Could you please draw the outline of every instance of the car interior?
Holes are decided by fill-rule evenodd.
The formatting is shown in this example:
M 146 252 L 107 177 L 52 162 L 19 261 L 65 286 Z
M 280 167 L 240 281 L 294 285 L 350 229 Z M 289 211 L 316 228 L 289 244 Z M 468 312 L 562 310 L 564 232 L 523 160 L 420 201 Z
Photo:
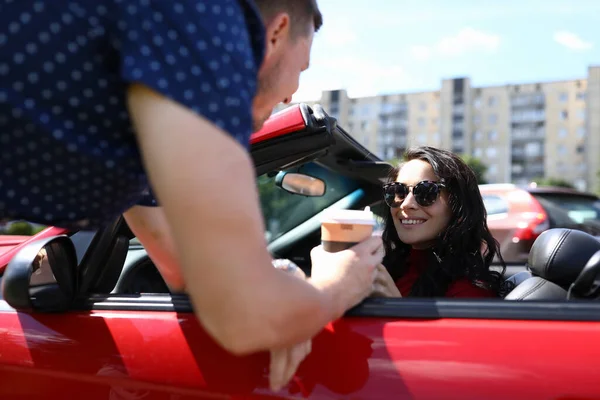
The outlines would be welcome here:
M 324 210 L 335 208 L 364 209 L 367 205 L 381 219 L 386 207 L 381 194 L 381 186 L 391 171 L 391 165 L 380 160 L 359 144 L 319 108 L 315 107 L 310 113 L 312 120 L 303 131 L 285 135 L 266 144 L 254 144 L 253 155 L 257 168 L 257 179 L 266 221 L 268 249 L 274 258 L 290 259 L 310 276 L 310 250 L 320 244 L 320 221 Z M 588 233 L 572 229 L 549 229 L 538 237 L 533 246 L 527 264 L 508 268 L 505 278 L 515 286 L 503 300 L 528 301 L 557 301 L 598 299 L 600 291 L 596 278 L 600 272 L 600 241 Z M 78 290 L 73 296 L 128 296 L 132 298 L 144 294 L 172 294 L 154 265 L 123 219 L 119 218 L 112 224 L 97 232 L 80 231 L 69 236 L 73 249 L 71 258 L 65 256 L 64 262 L 72 263 Z M 38 240 L 28 251 L 23 250 L 11 261 L 2 278 L 2 295 L 5 301 L 14 308 L 22 307 L 44 309 L 42 304 L 23 299 L 33 296 L 31 288 L 23 288 L 22 280 L 30 277 L 33 259 L 41 248 Z M 325 182 L 325 193 L 317 197 L 296 194 L 282 188 L 279 177 L 283 173 L 295 173 Z M 39 284 L 35 292 L 38 299 L 44 298 L 44 286 L 49 293 L 58 286 L 55 281 Z M 371 299 L 379 304 L 392 303 L 401 299 Z M 53 304 L 52 309 L 68 308 L 67 304 Z M 320 146 L 314 145 L 314 137 L 319 137 Z M 271 204 L 279 204 L 278 209 Z

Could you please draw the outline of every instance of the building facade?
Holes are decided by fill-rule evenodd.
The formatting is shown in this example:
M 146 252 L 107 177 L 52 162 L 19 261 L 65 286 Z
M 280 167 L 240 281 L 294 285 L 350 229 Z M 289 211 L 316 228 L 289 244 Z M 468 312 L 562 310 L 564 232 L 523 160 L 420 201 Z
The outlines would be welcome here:
M 473 87 L 469 78 L 444 79 L 439 90 L 426 92 L 383 95 L 350 99 L 345 90 L 324 91 L 320 100 L 309 104 L 321 104 L 328 113 L 338 119 L 338 123 L 366 147 L 384 159 L 399 158 L 409 146 L 430 145 L 444 148 L 460 154 L 468 154 L 480 159 L 488 167 L 486 179 L 492 183 L 512 182 L 522 184 L 541 178 L 558 178 L 569 181 L 581 190 L 599 191 L 600 151 L 600 67 L 589 67 L 587 77 L 575 80 L 482 87 Z

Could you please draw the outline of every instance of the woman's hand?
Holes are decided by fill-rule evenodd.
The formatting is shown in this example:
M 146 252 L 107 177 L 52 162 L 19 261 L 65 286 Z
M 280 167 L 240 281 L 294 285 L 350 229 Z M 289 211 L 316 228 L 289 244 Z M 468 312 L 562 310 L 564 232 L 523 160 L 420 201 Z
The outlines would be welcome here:
M 383 264 L 379 264 L 376 269 L 376 275 L 372 293 L 371 296 L 376 297 L 402 297 L 400 292 L 392 278 Z
M 288 348 L 270 350 L 270 368 L 269 381 L 271 390 L 278 391 L 288 383 L 293 376 L 300 364 L 312 350 L 312 339 Z M 290 260 L 277 259 L 272 261 L 275 268 L 290 274 L 300 279 L 306 279 L 306 274 Z

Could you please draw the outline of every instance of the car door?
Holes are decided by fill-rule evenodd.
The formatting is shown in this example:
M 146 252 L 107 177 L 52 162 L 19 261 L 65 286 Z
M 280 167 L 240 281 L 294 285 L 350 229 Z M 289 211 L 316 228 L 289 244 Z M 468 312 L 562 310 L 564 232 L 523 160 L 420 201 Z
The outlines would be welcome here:
M 503 303 L 499 301 L 419 301 L 404 299 L 369 299 L 342 319 L 329 324 L 313 341 L 313 351 L 300 367 L 290 384 L 277 393 L 268 391 L 268 355 L 263 353 L 245 357 L 233 357 L 214 343 L 194 317 L 186 298 L 166 295 L 93 297 L 78 305 L 81 310 L 57 315 L 16 312 L 3 305 L 0 314 L 3 337 L 0 370 L 0 394 L 1 398 L 174 399 L 212 398 L 260 398 L 371 399 L 375 398 L 422 399 L 452 398 L 461 399 L 547 398 L 584 399 L 600 396 L 596 367 L 600 351 L 597 339 L 600 329 L 597 306 L 586 309 L 554 304 Z

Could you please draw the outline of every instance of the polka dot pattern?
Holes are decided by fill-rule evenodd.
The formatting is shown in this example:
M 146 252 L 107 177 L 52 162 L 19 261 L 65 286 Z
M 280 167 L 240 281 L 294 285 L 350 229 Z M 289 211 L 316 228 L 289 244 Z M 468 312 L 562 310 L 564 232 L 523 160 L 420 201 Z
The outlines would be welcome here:
M 115 218 L 133 204 L 156 205 L 141 159 L 126 106 L 126 89 L 131 82 L 139 82 L 188 107 L 228 132 L 246 147 L 251 131 L 251 103 L 256 90 L 256 76 L 263 56 L 264 32 L 258 11 L 251 0 L 180 0 L 158 1 L 142 0 L 64 1 L 58 2 L 4 0 L 0 21 L 0 219 L 24 219 L 45 224 L 74 228 L 96 229 Z

